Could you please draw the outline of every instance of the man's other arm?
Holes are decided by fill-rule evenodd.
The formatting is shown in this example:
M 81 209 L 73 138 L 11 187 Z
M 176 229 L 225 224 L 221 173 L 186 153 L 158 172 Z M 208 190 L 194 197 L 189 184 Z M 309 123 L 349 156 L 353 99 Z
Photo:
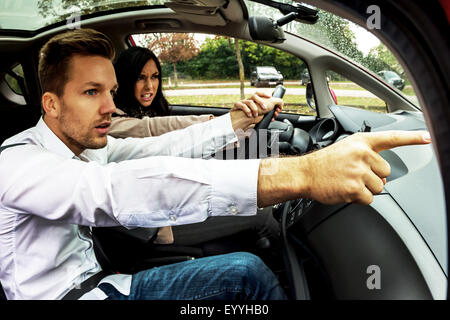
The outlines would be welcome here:
M 380 193 L 383 189 L 386 179 L 390 174 L 390 165 L 377 153 L 384 150 L 406 145 L 421 144 L 427 144 L 431 142 L 428 132 L 420 131 L 389 131 L 385 132 L 365 133 L 357 133 L 321 150 L 299 157 L 263 159 L 260 164 L 258 179 L 258 206 L 262 207 L 298 198 L 310 198 L 326 204 L 346 203 L 353 202 L 363 204 L 370 204 L 373 200 L 373 195 Z

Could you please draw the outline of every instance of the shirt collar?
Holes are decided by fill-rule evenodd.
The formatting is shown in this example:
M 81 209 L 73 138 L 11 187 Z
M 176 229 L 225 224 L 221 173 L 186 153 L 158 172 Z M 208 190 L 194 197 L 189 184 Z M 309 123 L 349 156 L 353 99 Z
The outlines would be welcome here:
M 74 158 L 86 161 L 90 161 L 95 160 L 101 163 L 105 163 L 107 158 L 107 147 L 99 149 L 87 149 L 82 152 L 79 157 L 74 154 L 53 132 L 46 124 L 42 117 L 41 117 L 36 126 L 37 131 L 39 132 L 42 138 L 42 143 L 44 147 L 48 150 L 53 152 L 65 158 Z
M 37 131 L 41 134 L 43 146 L 48 150 L 53 152 L 65 158 L 73 158 L 75 155 L 55 134 L 47 125 L 43 119 L 43 117 L 41 117 L 38 122 L 36 126 Z

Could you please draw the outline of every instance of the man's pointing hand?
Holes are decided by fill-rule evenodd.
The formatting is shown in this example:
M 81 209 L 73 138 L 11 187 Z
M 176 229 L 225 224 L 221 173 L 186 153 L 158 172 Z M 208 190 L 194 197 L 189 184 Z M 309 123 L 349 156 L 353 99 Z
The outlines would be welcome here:
M 429 133 L 425 131 L 385 131 L 387 132 L 356 133 L 332 145 L 304 156 L 278 159 L 266 159 L 261 162 L 260 173 L 263 172 L 264 166 L 278 166 L 277 173 L 270 175 L 264 175 L 260 174 L 258 184 L 258 206 L 264 206 L 298 198 L 310 198 L 326 204 L 348 203 L 353 202 L 363 204 L 370 204 L 373 200 L 373 195 L 381 192 L 391 171 L 389 163 L 380 156 L 377 152 L 401 146 L 427 144 L 431 142 Z M 275 165 L 272 161 L 279 161 Z

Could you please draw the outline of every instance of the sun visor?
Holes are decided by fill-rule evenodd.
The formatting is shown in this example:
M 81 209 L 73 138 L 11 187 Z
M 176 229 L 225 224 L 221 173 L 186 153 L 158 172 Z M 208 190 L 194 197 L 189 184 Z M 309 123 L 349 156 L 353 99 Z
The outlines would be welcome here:
M 193 0 L 188 1 L 178 2 L 166 2 L 165 6 L 171 9 L 177 13 L 181 15 L 188 20 L 197 24 L 202 24 L 212 26 L 225 26 L 227 23 L 220 9 L 222 6 L 226 6 L 227 1 L 225 0 L 201 1 Z

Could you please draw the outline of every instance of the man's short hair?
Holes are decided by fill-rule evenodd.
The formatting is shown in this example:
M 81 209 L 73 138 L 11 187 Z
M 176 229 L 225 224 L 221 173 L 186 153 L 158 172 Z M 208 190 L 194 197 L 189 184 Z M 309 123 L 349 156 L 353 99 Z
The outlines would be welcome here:
M 110 39 L 104 34 L 92 29 L 76 29 L 74 30 L 59 34 L 53 37 L 44 44 L 39 53 L 39 60 L 38 71 L 41 88 L 43 92 L 51 92 L 55 94 L 59 97 L 63 95 L 65 86 L 69 79 L 69 63 L 73 55 L 96 56 L 101 56 L 113 60 L 115 55 L 115 51 Z

